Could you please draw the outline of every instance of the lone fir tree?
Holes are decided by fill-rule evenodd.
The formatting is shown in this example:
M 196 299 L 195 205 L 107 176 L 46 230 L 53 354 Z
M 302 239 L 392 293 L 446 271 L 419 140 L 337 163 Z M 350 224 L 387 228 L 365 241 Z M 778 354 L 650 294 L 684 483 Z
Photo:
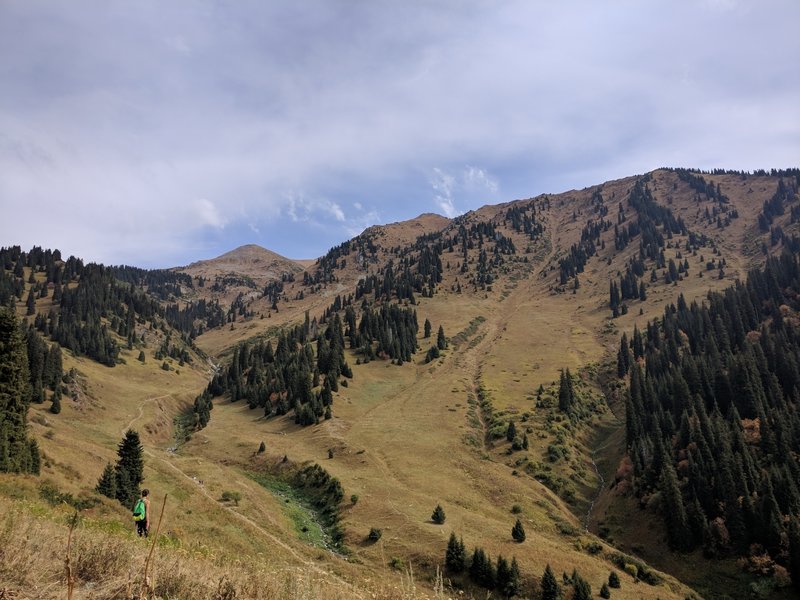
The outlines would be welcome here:
M 117 487 L 116 492 L 116 497 L 124 506 L 132 506 L 139 494 L 139 488 L 144 478 L 143 471 L 143 449 L 138 432 L 129 429 L 118 447 L 118 459 L 115 469 Z
M 441 505 L 437 504 L 432 514 L 431 519 L 435 524 L 443 524 L 446 518 L 445 513 Z
M 521 543 L 525 541 L 526 537 L 525 531 L 520 519 L 517 519 L 515 524 L 512 529 L 512 537 L 517 543 Z

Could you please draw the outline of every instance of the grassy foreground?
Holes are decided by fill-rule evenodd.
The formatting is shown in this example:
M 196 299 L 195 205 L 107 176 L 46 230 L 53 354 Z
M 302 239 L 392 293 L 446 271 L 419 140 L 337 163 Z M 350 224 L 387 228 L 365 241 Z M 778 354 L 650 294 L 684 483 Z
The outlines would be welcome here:
M 76 519 L 67 505 L 51 508 L 39 502 L 0 498 L 0 598 L 16 599 L 131 599 L 146 598 L 194 600 L 247 598 L 256 600 L 287 599 L 333 599 L 421 600 L 447 597 L 441 587 L 431 595 L 417 589 L 412 573 L 407 572 L 379 581 L 359 583 L 358 587 L 315 565 L 273 567 L 263 556 L 241 559 L 213 555 L 202 547 L 188 549 L 161 535 L 155 540 L 143 540 L 113 522 L 88 519 Z M 76 523 L 70 537 L 70 522 Z

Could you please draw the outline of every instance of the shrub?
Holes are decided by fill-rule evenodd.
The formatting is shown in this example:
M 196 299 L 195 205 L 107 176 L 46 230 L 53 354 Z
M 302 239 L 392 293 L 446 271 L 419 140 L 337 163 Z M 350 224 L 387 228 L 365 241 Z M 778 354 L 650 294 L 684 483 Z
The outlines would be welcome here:
M 221 501 L 226 502 L 233 502 L 237 507 L 242 497 L 240 492 L 236 491 L 224 490 L 221 496 Z
M 352 494 L 350 498 L 351 503 L 352 505 L 356 505 L 359 499 L 359 496 L 356 494 Z
M 382 536 L 382 530 L 378 528 L 372 527 L 369 532 L 367 539 L 372 542 L 377 542 Z
M 602 544 L 597 542 L 593 541 L 587 544 L 586 549 L 589 554 L 595 555 L 601 552 L 603 548 Z

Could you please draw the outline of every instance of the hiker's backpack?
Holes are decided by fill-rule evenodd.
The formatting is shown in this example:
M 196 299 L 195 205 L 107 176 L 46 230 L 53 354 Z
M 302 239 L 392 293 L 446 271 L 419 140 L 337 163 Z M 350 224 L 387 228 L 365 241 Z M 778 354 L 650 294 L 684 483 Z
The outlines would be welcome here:
M 145 519 L 145 513 L 146 509 L 145 507 L 145 503 L 143 499 L 139 499 L 136 503 L 133 510 L 133 521 L 141 521 Z

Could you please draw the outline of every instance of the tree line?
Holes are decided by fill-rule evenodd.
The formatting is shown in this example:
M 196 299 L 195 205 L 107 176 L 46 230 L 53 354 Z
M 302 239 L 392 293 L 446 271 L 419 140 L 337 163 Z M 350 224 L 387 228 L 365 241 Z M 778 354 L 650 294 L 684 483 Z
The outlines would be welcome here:
M 794 579 L 800 576 L 797 566 L 800 559 L 800 489 L 800 461 L 800 333 L 795 316 L 800 306 L 800 263 L 797 255 L 786 253 L 778 258 L 769 258 L 764 268 L 751 271 L 745 283 L 740 282 L 720 293 L 709 293 L 704 303 L 687 303 L 681 295 L 676 305 L 667 306 L 662 318 L 648 323 L 645 331 L 634 330 L 632 341 L 622 336 L 618 357 L 618 375 L 631 377 L 626 402 L 626 441 L 634 473 L 634 492 L 642 499 L 658 491 L 670 546 L 684 552 L 700 546 L 708 556 L 744 555 L 758 547 L 775 561 L 791 568 Z

